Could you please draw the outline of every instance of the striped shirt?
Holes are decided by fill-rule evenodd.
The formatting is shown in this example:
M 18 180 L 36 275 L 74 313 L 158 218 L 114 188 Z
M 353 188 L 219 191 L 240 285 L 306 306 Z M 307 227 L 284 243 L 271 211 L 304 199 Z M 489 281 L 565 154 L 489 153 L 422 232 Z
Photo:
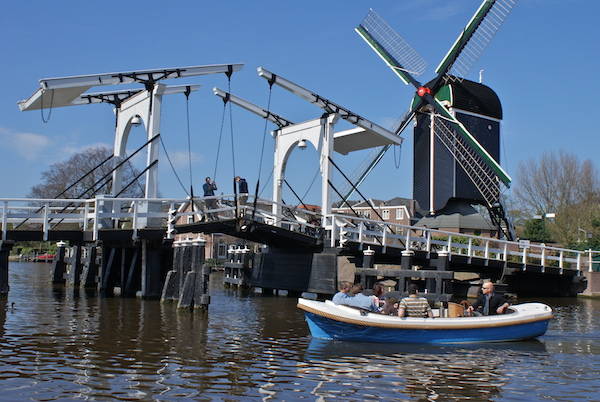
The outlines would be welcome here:
M 426 298 L 414 296 L 414 297 L 409 296 L 409 297 L 404 298 L 400 301 L 399 308 L 403 308 L 407 317 L 416 317 L 421 318 L 426 317 L 431 310 L 431 308 Z

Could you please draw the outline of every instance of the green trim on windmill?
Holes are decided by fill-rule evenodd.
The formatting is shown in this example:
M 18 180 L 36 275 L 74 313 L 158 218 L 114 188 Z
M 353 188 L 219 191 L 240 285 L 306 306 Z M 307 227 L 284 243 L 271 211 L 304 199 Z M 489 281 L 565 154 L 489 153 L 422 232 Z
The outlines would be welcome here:
M 407 74 L 405 74 L 399 62 L 392 57 L 360 24 L 355 30 L 363 39 L 388 66 L 396 75 L 398 75 L 403 82 L 408 85 L 412 82 L 411 77 Z
M 450 65 L 454 62 L 463 48 L 495 3 L 495 0 L 488 0 L 483 2 L 473 16 L 440 63 L 436 69 L 436 73 L 440 74 L 440 72 L 447 70 Z

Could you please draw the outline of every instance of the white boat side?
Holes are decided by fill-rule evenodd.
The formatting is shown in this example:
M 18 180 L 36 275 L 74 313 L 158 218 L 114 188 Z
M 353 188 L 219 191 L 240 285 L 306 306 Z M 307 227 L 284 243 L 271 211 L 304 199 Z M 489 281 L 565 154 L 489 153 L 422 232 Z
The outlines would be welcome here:
M 463 329 L 486 328 L 495 328 L 549 320 L 553 318 L 553 310 L 548 306 L 541 303 L 527 303 L 514 305 L 509 308 L 513 311 L 507 314 L 475 317 L 445 318 L 416 318 L 389 316 L 372 312 L 367 312 L 348 306 L 334 304 L 330 301 L 323 302 L 299 298 L 297 307 L 307 312 L 312 313 L 329 319 L 350 324 L 374 327 L 404 329 Z

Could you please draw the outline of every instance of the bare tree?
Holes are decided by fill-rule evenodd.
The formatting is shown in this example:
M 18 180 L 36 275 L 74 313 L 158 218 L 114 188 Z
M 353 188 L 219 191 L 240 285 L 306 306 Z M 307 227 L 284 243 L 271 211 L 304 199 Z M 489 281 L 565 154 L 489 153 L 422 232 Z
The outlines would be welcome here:
M 564 244 L 572 244 L 577 238 L 579 229 L 589 226 L 595 217 L 600 216 L 600 182 L 597 171 L 592 161 L 588 160 L 581 161 L 577 156 L 562 151 L 557 153 L 549 152 L 543 154 L 539 161 L 533 159 L 520 163 L 517 176 L 517 181 L 513 194 L 516 202 L 523 213 L 531 217 L 538 214 L 555 213 L 556 217 L 549 227 L 555 239 Z
M 96 194 L 109 194 L 112 188 L 112 184 L 110 172 L 113 166 L 113 161 L 109 160 L 98 168 L 92 171 L 97 166 L 112 155 L 112 150 L 105 147 L 92 147 L 84 150 L 71 156 L 68 160 L 51 165 L 47 170 L 42 173 L 42 179 L 41 183 L 33 187 L 30 192 L 30 197 L 37 198 L 55 198 L 71 185 L 88 173 L 82 180 L 63 194 L 59 198 L 89 198 Z M 140 179 L 127 188 L 121 196 L 126 197 L 143 197 L 144 191 L 139 181 L 144 179 L 140 176 Z M 123 185 L 130 183 L 139 173 L 131 164 L 124 164 Z

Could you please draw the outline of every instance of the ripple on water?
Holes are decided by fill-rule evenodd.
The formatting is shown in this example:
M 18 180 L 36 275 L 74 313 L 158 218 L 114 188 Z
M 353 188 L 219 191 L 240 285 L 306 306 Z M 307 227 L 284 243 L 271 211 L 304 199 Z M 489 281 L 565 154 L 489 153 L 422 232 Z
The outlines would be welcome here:
M 600 391 L 596 375 L 600 370 L 600 301 L 548 300 L 556 309 L 557 319 L 552 322 L 547 336 L 540 341 L 507 344 L 464 346 L 384 345 L 311 340 L 302 313 L 297 310 L 293 299 L 242 295 L 221 289 L 218 275 L 211 282 L 212 300 L 208 316 L 178 312 L 173 305 L 131 299 L 87 297 L 47 287 L 49 272 L 46 265 L 22 264 L 16 269 L 11 265 L 11 291 L 8 300 L 0 301 L 0 386 L 3 391 L 0 399 L 120 399 L 124 400 L 221 399 L 327 400 L 331 399 L 458 400 L 588 399 Z M 7 308 L 14 301 L 15 309 Z

